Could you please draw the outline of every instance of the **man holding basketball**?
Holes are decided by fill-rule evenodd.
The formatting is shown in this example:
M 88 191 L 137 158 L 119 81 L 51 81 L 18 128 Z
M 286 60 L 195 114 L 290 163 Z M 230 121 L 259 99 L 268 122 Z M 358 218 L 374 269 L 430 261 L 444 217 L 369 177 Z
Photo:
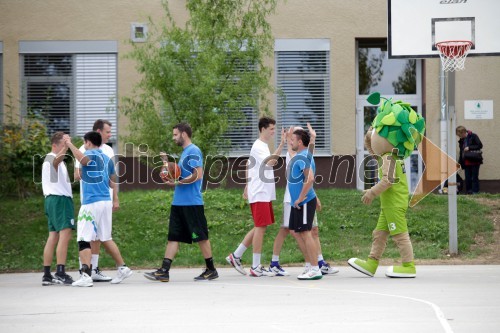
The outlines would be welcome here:
M 203 158 L 201 150 L 191 142 L 192 130 L 188 123 L 180 123 L 173 127 L 173 139 L 175 143 L 183 148 L 179 163 L 181 174 L 178 180 L 173 179 L 166 173 L 161 173 L 162 180 L 168 185 L 174 187 L 174 195 L 171 207 L 169 222 L 168 240 L 162 265 L 158 270 L 143 274 L 147 279 L 164 282 L 168 282 L 171 264 L 179 248 L 179 242 L 191 244 L 197 242 L 204 257 L 206 265 L 205 270 L 193 280 L 197 281 L 206 281 L 218 278 L 218 274 L 213 261 L 207 223 L 204 212 L 204 204 L 201 192 L 203 173 Z

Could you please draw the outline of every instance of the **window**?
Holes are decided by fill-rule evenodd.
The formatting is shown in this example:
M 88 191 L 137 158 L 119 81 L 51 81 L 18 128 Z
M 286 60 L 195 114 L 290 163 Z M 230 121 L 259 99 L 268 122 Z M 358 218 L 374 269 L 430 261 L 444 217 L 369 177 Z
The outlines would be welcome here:
M 147 38 L 148 29 L 148 25 L 144 23 L 131 23 L 131 40 L 134 42 L 146 42 Z
M 387 59 L 387 49 L 385 40 L 360 40 L 358 46 L 358 79 L 359 95 L 368 95 L 376 91 L 385 96 L 390 95 L 413 95 L 417 93 L 417 59 Z
M 222 135 L 221 139 L 220 149 L 224 152 L 228 152 L 230 156 L 237 157 L 243 155 L 248 155 L 254 142 L 259 137 L 258 124 L 258 113 L 255 107 L 243 104 L 243 99 L 238 99 L 232 102 L 238 105 L 238 109 L 242 112 L 242 116 L 235 120 L 230 120 L 227 131 Z M 240 72 L 242 76 L 246 72 L 256 71 L 256 67 L 253 63 L 247 62 L 246 63 L 238 60 L 236 65 L 238 74 Z M 237 75 L 233 78 L 234 84 L 238 84 L 238 80 L 242 77 Z M 251 94 L 246 95 L 251 100 L 253 100 L 255 95 Z M 230 145 L 226 144 L 230 142 Z
M 309 40 L 277 40 L 275 47 L 276 74 L 278 91 L 277 100 L 277 128 L 299 126 L 305 127 L 308 121 L 317 132 L 316 147 L 316 153 L 330 154 L 330 45 L 328 40 Z
M 32 114 L 44 117 L 50 134 L 56 131 L 63 131 L 74 136 L 82 136 L 91 129 L 96 118 L 106 119 L 116 126 L 116 93 L 117 89 L 116 76 L 116 54 L 28 54 L 22 55 L 23 75 L 22 79 L 23 97 L 23 108 L 24 114 Z M 116 140 L 115 136 L 112 141 Z
M 114 41 L 26 41 L 19 44 L 21 69 L 22 107 L 23 115 L 34 114 L 44 118 L 50 135 L 56 131 L 63 131 L 73 136 L 82 136 L 91 129 L 96 119 L 108 119 L 116 129 L 117 121 L 117 58 L 116 53 L 117 45 Z M 112 134 L 111 142 L 116 141 L 116 133 Z

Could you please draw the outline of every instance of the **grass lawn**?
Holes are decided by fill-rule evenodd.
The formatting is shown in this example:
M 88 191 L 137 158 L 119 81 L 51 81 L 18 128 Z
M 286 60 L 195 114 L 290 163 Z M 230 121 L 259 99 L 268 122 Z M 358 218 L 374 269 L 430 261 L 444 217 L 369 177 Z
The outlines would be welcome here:
M 113 215 L 113 238 L 117 243 L 127 264 L 133 267 L 156 267 L 160 265 L 165 248 L 172 191 L 158 190 L 154 191 L 133 191 L 120 193 L 121 209 Z M 360 191 L 329 189 L 317 191 L 324 208 L 319 214 L 322 253 L 328 262 L 344 262 L 351 257 L 356 256 L 364 258 L 370 253 L 371 233 L 377 221 L 379 212 L 379 199 L 370 206 L 363 206 Z M 23 201 L 11 199 L 3 199 L 0 209 L 0 272 L 41 270 L 43 250 L 47 236 L 47 224 L 43 209 L 43 196 L 36 196 Z M 241 197 L 242 190 L 210 189 L 204 193 L 205 206 L 214 258 L 217 265 L 226 264 L 224 257 L 236 248 L 246 233 L 253 225 L 248 205 Z M 414 208 L 409 208 L 407 216 L 416 259 L 438 259 L 446 257 L 448 245 L 448 205 L 446 196 L 430 195 Z M 458 234 L 460 255 L 467 258 L 474 258 L 482 254 L 480 247 L 473 247 L 475 238 L 479 236 L 488 243 L 493 241 L 493 223 L 487 216 L 490 212 L 490 208 L 479 203 L 472 196 L 458 196 Z M 175 266 L 202 266 L 204 262 L 197 245 L 182 244 L 174 262 Z M 303 259 L 292 237 L 287 237 L 279 260 L 284 264 L 302 263 Z M 270 260 L 274 237 L 280 227 L 278 222 L 267 230 L 262 259 L 265 264 Z M 75 233 L 68 251 L 67 269 L 76 269 L 78 265 L 78 252 Z M 283 189 L 278 189 L 277 197 L 281 199 L 273 203 L 277 222 L 281 221 Z M 100 268 L 114 268 L 113 259 L 101 250 Z M 390 240 L 384 257 L 398 259 L 400 254 Z M 251 248 L 242 258 L 248 264 L 252 259 Z M 75 196 L 75 217 L 79 208 L 79 197 Z M 481 195 L 500 199 L 499 195 Z

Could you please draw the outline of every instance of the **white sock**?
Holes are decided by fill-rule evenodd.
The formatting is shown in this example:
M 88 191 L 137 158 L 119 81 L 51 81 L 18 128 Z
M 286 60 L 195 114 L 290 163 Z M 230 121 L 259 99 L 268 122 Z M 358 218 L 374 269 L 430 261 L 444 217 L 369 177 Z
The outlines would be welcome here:
M 310 268 L 311 267 L 311 263 L 307 262 L 305 264 L 305 268 Z
M 260 265 L 261 261 L 261 253 L 253 253 L 253 263 L 252 268 L 255 268 Z
M 322 254 L 319 254 L 318 257 L 318 262 L 322 261 L 323 260 L 325 259 L 323 258 Z
M 277 262 L 279 262 L 279 255 L 274 255 L 273 253 L 272 257 L 272 261 Z
M 312 265 L 312 270 L 317 271 L 319 270 L 319 266 L 317 265 L 313 266 Z
M 81 271 L 82 267 L 82 263 L 80 257 L 79 258 L 79 268 Z
M 98 266 L 99 254 L 92 254 L 91 259 L 91 261 L 92 269 L 96 269 Z
M 238 257 L 236 258 L 241 258 L 244 253 L 247 249 L 247 247 L 242 243 L 240 243 L 238 247 L 234 252 L 234 256 Z

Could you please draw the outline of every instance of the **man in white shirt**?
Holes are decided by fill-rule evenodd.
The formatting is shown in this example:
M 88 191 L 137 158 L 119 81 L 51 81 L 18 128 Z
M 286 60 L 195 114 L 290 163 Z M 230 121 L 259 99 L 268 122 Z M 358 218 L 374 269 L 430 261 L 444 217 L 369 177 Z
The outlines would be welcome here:
M 107 144 L 112 135 L 111 130 L 112 124 L 107 120 L 99 119 L 95 121 L 92 130 L 101 134 L 102 143 L 99 149 L 114 162 L 114 157 L 115 155 L 113 149 Z M 99 269 L 98 264 L 101 241 L 97 240 L 91 242 L 91 251 L 92 255 L 91 259 L 92 273 L 92 280 L 95 282 L 108 282 L 112 280 L 112 278 L 106 275 L 101 271 Z M 75 166 L 74 177 L 75 181 L 81 180 L 81 164 L 76 160 Z M 83 188 L 80 181 L 80 198 L 83 199 Z M 79 149 L 83 154 L 86 150 L 83 144 Z M 110 196 L 113 197 L 113 191 L 110 187 Z
M 273 166 L 277 163 L 277 159 L 280 155 L 286 139 L 286 133 L 283 128 L 280 144 L 272 156 L 268 145 L 274 136 L 276 120 L 268 117 L 263 117 L 259 119 L 259 137 L 253 144 L 247 166 L 247 184 L 244 190 L 243 198 L 248 199 L 250 206 L 254 222 L 254 228 L 248 232 L 243 241 L 234 252 L 229 255 L 226 259 L 236 270 L 242 274 L 247 275 L 241 264 L 241 257 L 247 248 L 252 244 L 253 250 L 253 262 L 250 271 L 250 276 L 258 277 L 263 276 L 274 276 L 275 274 L 269 271 L 261 265 L 261 254 L 264 235 L 268 225 L 274 224 L 274 217 L 272 201 L 276 199 L 274 175 Z
M 72 190 L 66 166 L 63 160 L 68 148 L 63 140 L 64 132 L 55 132 L 51 138 L 52 148 L 50 153 L 46 155 L 42 169 L 42 183 L 43 193 L 45 197 L 45 213 L 48 219 L 48 223 L 49 235 L 45 246 L 43 255 L 44 269 L 44 275 L 42 279 L 42 285 L 46 286 L 54 284 L 72 285 L 73 279 L 65 273 L 65 266 L 67 255 L 68 244 L 72 236 L 72 232 L 75 228 L 73 199 L 72 194 Z M 56 257 L 57 263 L 56 272 L 52 277 L 50 270 L 54 252 L 57 244 Z

